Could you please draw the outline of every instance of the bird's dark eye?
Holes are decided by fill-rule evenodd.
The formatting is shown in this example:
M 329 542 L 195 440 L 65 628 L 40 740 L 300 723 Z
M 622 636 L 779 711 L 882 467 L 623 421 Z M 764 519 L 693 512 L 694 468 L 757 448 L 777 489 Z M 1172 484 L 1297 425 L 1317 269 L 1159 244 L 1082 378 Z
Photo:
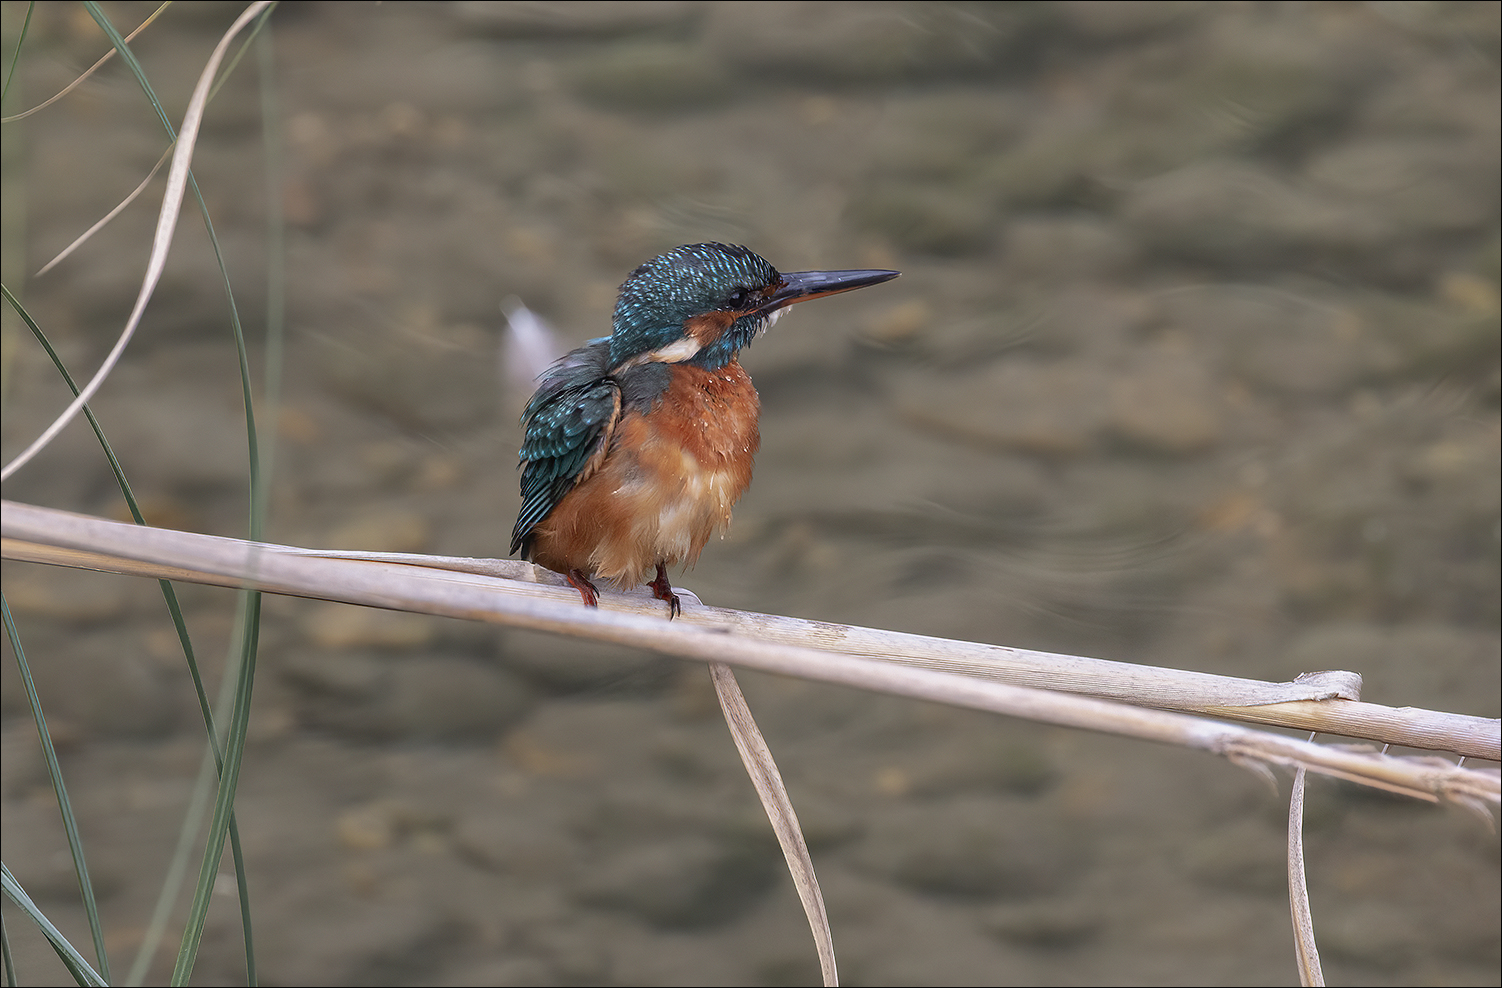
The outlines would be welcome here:
M 726 301 L 727 307 L 733 310 L 739 310 L 744 308 L 748 301 L 750 293 L 746 288 L 738 287 L 729 294 Z

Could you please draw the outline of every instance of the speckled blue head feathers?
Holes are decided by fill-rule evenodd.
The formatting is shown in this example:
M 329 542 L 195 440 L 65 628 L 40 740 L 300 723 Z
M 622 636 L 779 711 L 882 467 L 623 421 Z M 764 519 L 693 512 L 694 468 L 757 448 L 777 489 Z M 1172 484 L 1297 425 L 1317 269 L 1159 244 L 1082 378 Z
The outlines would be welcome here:
M 745 247 L 712 243 L 679 246 L 641 265 L 623 282 L 615 309 L 609 356 L 613 366 L 659 352 L 714 359 L 700 350 L 721 350 L 719 364 L 728 361 L 740 347 L 745 346 L 766 323 L 769 314 L 755 312 L 766 291 L 780 282 L 780 275 L 770 263 Z M 700 331 L 698 345 L 669 349 L 686 337 L 688 321 L 713 313 L 736 314 L 716 321 L 724 324 L 714 339 L 707 338 L 708 324 Z

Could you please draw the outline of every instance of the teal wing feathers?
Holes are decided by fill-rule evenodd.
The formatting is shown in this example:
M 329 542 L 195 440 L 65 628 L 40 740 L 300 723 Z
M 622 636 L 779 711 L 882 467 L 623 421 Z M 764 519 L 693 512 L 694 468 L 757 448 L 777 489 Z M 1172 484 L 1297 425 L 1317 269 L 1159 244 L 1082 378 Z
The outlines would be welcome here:
M 621 388 L 607 373 L 608 339 L 596 340 L 566 355 L 544 374 L 538 390 L 522 414 L 525 432 L 520 452 L 522 506 L 512 535 L 511 552 L 522 549 L 525 558 L 531 530 L 544 519 L 592 466 L 596 456 L 604 452 L 621 409 Z

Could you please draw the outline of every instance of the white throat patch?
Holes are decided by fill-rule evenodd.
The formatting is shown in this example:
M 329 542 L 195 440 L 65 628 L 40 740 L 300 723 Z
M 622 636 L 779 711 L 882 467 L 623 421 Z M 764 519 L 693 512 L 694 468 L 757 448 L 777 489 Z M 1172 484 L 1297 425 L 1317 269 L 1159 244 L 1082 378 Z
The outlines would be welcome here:
M 623 365 L 623 369 L 656 362 L 661 363 L 678 363 L 687 361 L 695 357 L 704 346 L 700 341 L 688 334 L 661 348 L 632 358 Z M 780 308 L 766 314 L 757 330 L 757 335 L 763 334 L 782 317 L 786 308 Z
M 702 347 L 701 343 L 691 336 L 686 335 L 664 347 L 633 359 L 630 363 L 635 364 L 652 362 L 673 363 L 681 362 L 691 359 L 699 352 Z

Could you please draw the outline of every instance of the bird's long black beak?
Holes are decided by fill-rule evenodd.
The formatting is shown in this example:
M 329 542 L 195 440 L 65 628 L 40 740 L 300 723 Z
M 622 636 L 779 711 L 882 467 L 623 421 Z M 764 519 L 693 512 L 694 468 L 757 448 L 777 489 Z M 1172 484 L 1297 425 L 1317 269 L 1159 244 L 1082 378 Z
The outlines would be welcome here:
M 762 306 L 762 311 L 771 312 L 791 304 L 883 283 L 899 276 L 898 270 L 867 270 L 811 271 L 785 273 L 781 275 L 781 283 Z

